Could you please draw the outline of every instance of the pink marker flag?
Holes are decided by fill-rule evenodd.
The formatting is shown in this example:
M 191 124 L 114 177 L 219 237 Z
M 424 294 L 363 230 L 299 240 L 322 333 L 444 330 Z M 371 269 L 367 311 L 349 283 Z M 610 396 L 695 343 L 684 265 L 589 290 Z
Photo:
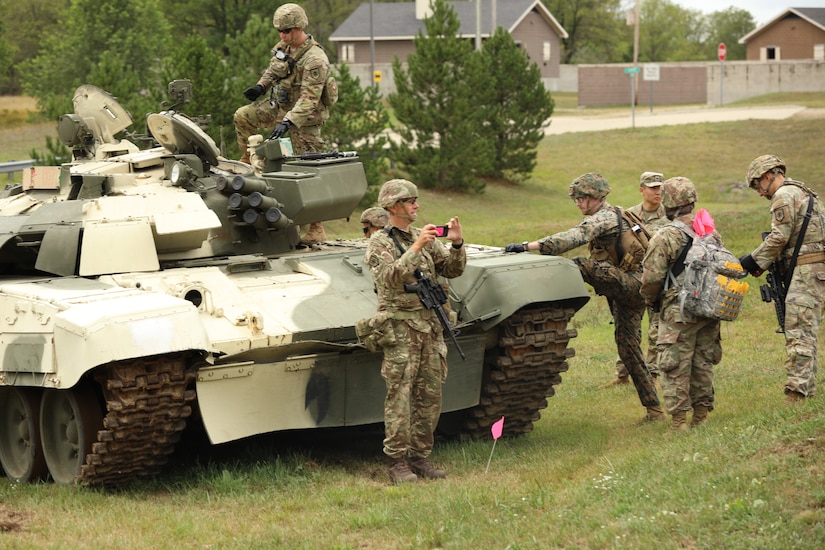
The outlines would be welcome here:
M 715 229 L 715 223 L 711 215 L 706 209 L 703 208 L 698 210 L 694 218 L 693 224 L 693 228 L 697 235 L 702 236 L 712 233 Z
M 503 415 L 500 420 L 494 423 L 491 427 L 491 431 L 494 441 L 490 456 L 485 470 L 485 475 L 489 470 L 490 464 L 494 451 L 497 440 L 501 437 L 503 431 L 504 419 Z

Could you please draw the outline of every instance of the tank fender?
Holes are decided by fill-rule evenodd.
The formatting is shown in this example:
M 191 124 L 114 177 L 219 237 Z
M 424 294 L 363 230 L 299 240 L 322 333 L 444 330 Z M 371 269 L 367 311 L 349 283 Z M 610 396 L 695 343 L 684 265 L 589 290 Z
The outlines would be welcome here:
M 591 297 L 575 263 L 566 258 L 555 256 L 543 256 L 532 254 L 507 254 L 497 252 L 478 256 L 470 256 L 464 273 L 460 277 L 449 280 L 451 295 L 461 324 L 478 324 L 485 330 L 492 328 L 525 306 L 542 303 L 553 303 L 565 308 L 571 307 L 577 310 L 584 306 Z

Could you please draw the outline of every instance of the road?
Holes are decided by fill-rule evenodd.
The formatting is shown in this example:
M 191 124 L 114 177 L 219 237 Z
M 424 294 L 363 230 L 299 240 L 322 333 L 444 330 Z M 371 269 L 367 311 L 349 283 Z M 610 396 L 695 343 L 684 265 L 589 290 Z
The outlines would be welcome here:
M 734 108 L 721 107 L 709 108 L 662 109 L 651 113 L 648 107 L 637 106 L 635 116 L 631 116 L 630 107 L 623 115 L 585 116 L 569 116 L 565 115 L 553 116 L 551 123 L 546 131 L 546 135 L 555 135 L 573 132 L 602 131 L 634 127 L 634 122 L 636 128 L 709 122 L 722 122 L 746 120 L 779 120 L 788 118 L 806 109 L 801 106 L 742 107 Z

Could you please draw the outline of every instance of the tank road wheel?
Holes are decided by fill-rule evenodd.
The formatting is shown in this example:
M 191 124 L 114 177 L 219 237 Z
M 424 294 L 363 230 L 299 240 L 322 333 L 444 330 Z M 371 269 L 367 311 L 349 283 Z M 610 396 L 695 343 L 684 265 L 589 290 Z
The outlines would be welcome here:
M 45 390 L 42 399 L 40 417 L 40 429 L 43 450 L 50 474 L 56 483 L 66 485 L 75 483 L 87 456 L 90 452 L 97 437 L 97 432 L 103 428 L 101 408 L 97 397 L 90 387 L 81 383 L 77 387 L 66 390 Z
M 572 308 L 564 309 L 552 306 L 521 309 L 499 325 L 497 345 L 485 351 L 485 365 L 479 404 L 471 409 L 450 414 L 443 424 L 446 434 L 457 436 L 461 439 L 472 439 L 490 437 L 490 426 L 505 415 L 505 435 L 512 436 L 530 432 L 533 428 L 533 422 L 540 418 L 540 410 L 548 405 L 547 398 L 555 394 L 554 386 L 561 383 L 561 373 L 568 371 L 567 359 L 575 355 L 574 349 L 568 347 L 569 340 L 577 336 L 575 329 L 567 329 L 567 324 L 575 312 Z
M 6 387 L 0 389 L 0 463 L 7 476 L 15 482 L 28 482 L 44 478 L 47 473 L 47 469 L 40 441 L 40 434 L 38 417 L 40 408 L 40 391 L 34 390 Z

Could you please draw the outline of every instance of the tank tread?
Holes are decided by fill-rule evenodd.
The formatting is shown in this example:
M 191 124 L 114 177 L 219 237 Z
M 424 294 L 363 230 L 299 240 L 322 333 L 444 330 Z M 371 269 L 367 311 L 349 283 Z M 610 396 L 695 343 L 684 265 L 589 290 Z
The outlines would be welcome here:
M 540 410 L 548 406 L 547 398 L 555 394 L 554 386 L 561 383 L 561 374 L 569 369 L 567 360 L 575 355 L 575 350 L 568 347 L 570 339 L 577 336 L 576 330 L 565 328 L 576 310 L 549 306 L 532 309 L 521 310 L 502 323 L 499 328 L 498 346 L 494 348 L 495 356 L 488 352 L 480 402 L 467 416 L 460 434 L 463 439 L 489 437 L 492 424 L 505 416 L 505 436 L 513 436 L 531 432 L 535 421 L 540 420 Z
M 95 372 L 94 378 L 102 387 L 107 413 L 103 422 L 103 429 L 99 431 L 78 477 L 79 482 L 85 484 L 111 484 L 126 481 L 135 477 L 156 474 L 167 461 L 186 426 L 186 419 L 193 413 L 190 404 L 195 398 L 195 392 L 190 388 L 196 374 L 186 368 L 186 357 L 182 354 L 137 359 L 106 365 Z

